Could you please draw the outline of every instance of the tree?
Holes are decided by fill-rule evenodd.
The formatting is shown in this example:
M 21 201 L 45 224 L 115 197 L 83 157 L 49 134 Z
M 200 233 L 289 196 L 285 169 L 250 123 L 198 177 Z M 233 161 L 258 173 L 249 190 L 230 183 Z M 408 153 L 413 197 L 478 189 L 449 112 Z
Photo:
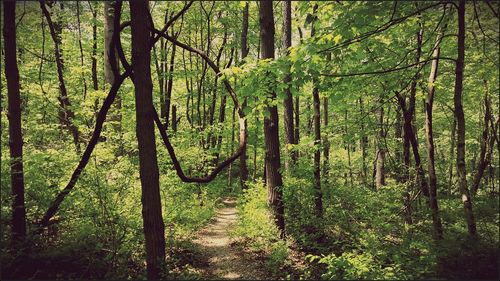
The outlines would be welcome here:
M 267 104 L 266 109 L 267 113 L 264 120 L 264 131 L 266 155 L 265 156 L 265 165 L 266 183 L 268 191 L 268 204 L 272 207 L 275 222 L 283 238 L 285 230 L 284 212 L 284 208 L 282 192 L 282 188 L 283 184 L 280 170 L 281 164 L 280 156 L 279 129 L 278 123 L 279 119 L 276 105 Z M 259 9 L 260 31 L 262 59 L 274 59 L 274 38 L 275 32 L 273 10 L 273 1 L 261 0 Z M 276 93 L 269 89 L 266 97 L 272 102 L 276 99 Z M 269 88 L 272 86 L 268 85 Z
M 118 66 L 119 60 L 118 56 L 116 52 L 116 48 L 111 49 L 111 44 L 113 35 L 115 31 L 114 26 L 115 22 L 114 18 L 116 1 L 105 1 L 104 4 L 104 72 L 105 80 L 107 84 L 112 85 L 115 79 L 116 73 L 119 69 L 113 69 L 112 64 L 109 60 L 115 60 L 114 65 Z
M 457 154 L 456 163 L 459 180 L 459 189 L 462 195 L 462 199 L 469 235 L 476 236 L 476 224 L 472 208 L 472 203 L 469 190 L 467 186 L 465 154 L 465 121 L 463 107 L 462 103 L 463 85 L 464 59 L 465 55 L 465 0 L 460 0 L 458 6 L 458 27 L 457 50 L 457 57 L 455 67 L 454 109 L 454 111 L 457 122 L 457 139 L 456 143 Z
M 379 133 L 377 142 L 376 159 L 376 165 L 375 174 L 376 182 L 375 182 L 377 190 L 381 187 L 386 185 L 385 178 L 385 150 L 383 142 L 384 136 L 385 136 L 384 131 L 384 109 L 383 104 L 384 103 L 380 102 L 379 107 Z
M 149 0 L 138 1 L 130 2 L 131 20 L 132 48 L 132 64 L 134 76 L 133 80 L 135 89 L 136 113 L 136 132 L 139 150 L 139 156 L 140 174 L 142 193 L 142 211 L 146 249 L 147 273 L 148 279 L 159 279 L 165 258 L 165 243 L 164 224 L 162 216 L 161 203 L 159 185 L 159 174 L 156 149 L 154 127 L 154 110 L 152 96 L 152 85 L 150 64 L 151 60 L 150 35 L 149 6 Z
M 472 190 L 472 194 L 476 194 L 481 182 L 484 172 L 489 161 L 489 151 L 487 154 L 487 149 L 491 150 L 493 143 L 493 141 L 491 145 L 488 145 L 488 139 L 493 140 L 495 138 L 489 137 L 489 131 L 491 116 L 491 106 L 488 93 L 488 87 L 485 87 L 484 104 L 484 113 L 483 126 L 484 126 L 481 139 L 480 146 L 480 154 L 478 162 L 478 166 L 473 182 L 471 192 Z
M 4 51 L 5 53 L 5 75 L 7 82 L 8 110 L 9 130 L 10 164 L 10 168 L 12 197 L 12 216 L 11 220 L 12 228 L 12 243 L 14 246 L 25 239 L 26 233 L 26 214 L 24 194 L 23 149 L 23 142 L 21 120 L 21 103 L 19 73 L 16 52 L 17 48 L 16 37 L 16 15 L 15 11 L 16 1 L 4 1 L 3 4 L 4 9 L 3 14 L 4 18 L 3 25 Z
M 249 50 L 247 39 L 248 30 L 249 8 L 249 4 L 245 2 L 245 6 L 243 12 L 243 17 L 241 37 L 241 60 L 244 60 L 248 54 Z M 247 185 L 246 182 L 248 179 L 247 155 L 247 150 L 245 145 L 245 149 L 242 152 L 240 156 L 240 185 L 242 189 L 246 189 Z M 247 120 L 245 119 L 245 123 L 244 127 L 245 129 L 244 133 L 247 137 L 248 133 L 247 128 Z M 242 105 L 243 109 L 247 104 L 247 99 L 245 98 Z
M 433 57 L 434 58 L 431 65 L 431 70 L 429 75 L 428 84 L 427 95 L 425 103 L 425 107 L 426 119 L 425 124 L 427 143 L 428 169 L 429 185 L 428 183 L 430 206 L 431 210 L 434 230 L 434 234 L 437 239 L 441 239 L 443 234 L 441 220 L 439 214 L 439 210 L 437 196 L 437 178 L 435 168 L 435 159 L 433 129 L 433 120 L 432 120 L 434 96 L 436 79 L 438 74 L 438 69 L 440 50 L 440 45 L 443 35 L 443 30 L 441 30 L 438 35 L 434 46 Z
M 295 139 L 294 118 L 294 114 L 293 99 L 291 91 L 291 83 L 290 66 L 287 66 L 285 77 L 283 83 L 285 83 L 285 90 L 284 107 L 284 124 L 286 144 L 286 148 L 288 149 L 289 145 L 297 144 L 297 141 Z M 283 2 L 283 45 L 284 53 L 287 57 L 289 54 L 289 49 L 292 45 L 292 32 L 291 1 L 287 0 Z M 297 156 L 296 152 L 292 152 L 290 155 L 292 164 L 294 164 L 296 160 Z M 285 161 L 285 166 L 288 170 L 289 161 Z
M 54 51 L 57 69 L 59 88 L 60 91 L 58 99 L 60 103 L 59 114 L 59 119 L 62 125 L 68 129 L 71 132 L 76 149 L 77 154 L 80 154 L 81 149 L 80 146 L 80 131 L 73 121 L 75 114 L 71 108 L 71 104 L 68 95 L 66 85 L 64 78 L 64 65 L 61 47 L 61 41 L 62 23 L 58 21 L 53 22 L 45 4 L 45 0 L 40 0 L 40 6 L 47 21 L 52 39 L 54 44 Z M 50 4 L 54 6 L 54 3 Z M 62 10 L 62 2 L 61 5 Z
M 313 98 L 313 109 L 314 143 L 315 147 L 314 160 L 314 196 L 315 214 L 318 219 L 321 219 L 323 216 L 323 207 L 321 185 L 321 121 L 319 89 L 319 82 L 317 78 L 313 78 L 313 90 L 312 94 Z M 314 37 L 316 33 L 316 20 L 311 21 L 311 37 Z M 313 17 L 316 18 L 316 14 L 318 6 L 316 3 L 313 8 Z

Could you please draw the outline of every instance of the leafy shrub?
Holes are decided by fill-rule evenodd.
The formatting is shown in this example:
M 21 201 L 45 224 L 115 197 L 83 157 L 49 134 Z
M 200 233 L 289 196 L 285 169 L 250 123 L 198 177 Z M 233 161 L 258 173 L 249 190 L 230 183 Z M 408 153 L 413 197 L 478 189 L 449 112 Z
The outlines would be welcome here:
M 262 253 L 267 257 L 267 263 L 269 268 L 274 274 L 278 274 L 280 270 L 288 263 L 288 249 L 291 241 L 279 240 L 279 232 L 272 220 L 270 212 L 267 206 L 267 191 L 261 182 L 253 183 L 249 182 L 249 186 L 238 199 L 237 205 L 239 215 L 237 224 L 234 230 L 231 234 L 238 237 L 242 237 L 245 243 L 249 246 L 252 251 Z

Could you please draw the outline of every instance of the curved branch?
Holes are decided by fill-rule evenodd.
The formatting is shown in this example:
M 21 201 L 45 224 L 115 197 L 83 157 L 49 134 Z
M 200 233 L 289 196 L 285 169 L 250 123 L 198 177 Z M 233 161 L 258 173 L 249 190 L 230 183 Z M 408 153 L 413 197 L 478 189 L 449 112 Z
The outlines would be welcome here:
M 485 1 L 488 6 L 495 16 L 495 17 L 499 18 L 498 12 L 496 11 L 495 10 L 491 5 L 488 0 Z
M 222 76 L 222 73 L 219 68 L 204 52 L 179 41 L 177 39 L 170 36 L 164 32 L 160 31 L 156 29 L 152 29 L 153 32 L 163 37 L 171 42 L 176 45 L 190 52 L 198 54 L 201 58 L 205 60 L 207 63 L 214 71 L 218 76 Z M 234 91 L 226 78 L 224 77 L 223 81 L 225 85 L 226 89 L 231 97 L 241 119 L 245 117 L 244 116 L 241 106 L 238 101 L 237 97 Z
M 443 2 L 437 2 L 427 6 L 423 8 L 417 10 L 405 16 L 396 19 L 392 19 L 373 30 L 364 33 L 344 41 L 334 46 L 319 51 L 316 53 L 321 53 L 330 51 L 356 43 L 368 38 L 374 35 L 382 32 L 404 21 L 409 18 L 419 14 L 426 10 L 443 4 Z
M 163 141 L 173 162 L 177 174 L 182 181 L 187 182 L 207 183 L 214 179 L 220 171 L 221 171 L 232 162 L 237 159 L 246 148 L 247 136 L 246 131 L 245 116 L 237 97 L 234 91 L 226 77 L 222 75 L 222 73 L 217 65 L 203 52 L 197 49 L 179 41 L 162 31 L 152 28 L 152 31 L 162 37 L 168 40 L 174 44 L 190 52 L 195 53 L 198 55 L 213 69 L 217 76 L 222 76 L 225 87 L 232 99 L 235 107 L 237 110 L 239 118 L 239 149 L 227 159 L 219 164 L 211 173 L 204 177 L 199 178 L 188 177 L 184 174 L 175 154 L 174 148 L 172 146 L 157 114 L 156 110 L 154 110 L 154 118 L 161 135 Z
M 209 174 L 203 177 L 189 177 L 185 175 L 179 162 L 177 158 L 173 147 L 170 142 L 167 134 L 165 129 L 162 124 L 157 112 L 154 108 L 154 119 L 163 141 L 172 160 L 174 167 L 179 178 L 184 182 L 193 183 L 207 183 L 211 181 L 226 167 L 240 156 L 243 151 L 246 147 L 246 134 L 241 135 L 242 129 L 246 128 L 245 127 L 245 123 L 243 118 L 240 118 L 240 142 L 239 149 L 235 153 L 215 167 L 213 171 Z
M 353 73 L 337 74 L 329 74 L 323 73 L 319 75 L 330 77 L 348 77 L 357 76 L 368 75 L 383 74 L 397 71 L 402 70 L 413 67 L 420 64 L 425 64 L 435 59 L 434 57 L 433 59 L 429 59 L 421 61 L 407 65 L 401 67 L 397 67 L 384 70 L 380 70 L 368 72 Z M 445 60 L 456 61 L 455 59 L 447 57 L 440 57 L 437 59 Z
M 98 113 L 96 120 L 96 124 L 90 140 L 86 148 L 78 165 L 74 171 L 69 181 L 63 190 L 60 191 L 50 206 L 41 220 L 37 224 L 38 227 L 36 232 L 40 232 L 43 227 L 47 227 L 50 223 L 50 219 L 54 216 L 59 209 L 62 202 L 74 187 L 81 174 L 88 163 L 91 155 L 99 139 L 108 112 L 117 95 L 119 89 L 126 78 L 132 75 L 132 68 L 128 64 L 125 58 L 121 44 L 119 34 L 115 36 L 117 28 L 112 37 L 112 48 L 116 47 L 122 63 L 124 64 L 125 72 L 119 76 L 115 80 L 107 96 L 104 101 L 102 106 Z M 213 179 L 222 169 L 239 156 L 239 154 L 235 157 L 231 157 L 220 165 L 208 176 L 204 178 L 209 181 Z M 193 2 L 190 2 L 180 13 L 179 11 L 177 18 L 185 12 Z M 46 16 L 48 13 L 42 0 L 40 2 Z M 173 19 L 167 23 L 163 29 L 165 30 L 173 23 Z M 240 146 L 246 146 L 246 138 L 244 138 L 242 142 L 240 137 Z M 158 37 L 152 40 L 151 46 L 160 39 Z M 156 118 L 158 116 L 155 109 Z M 190 180 L 190 178 L 185 177 L 185 179 Z M 166 132 L 162 134 L 166 136 Z M 50 19 L 50 14 L 48 19 Z M 161 122 L 156 124 L 161 124 Z
M 46 212 L 43 218 L 39 221 L 38 226 L 41 227 L 47 227 L 50 219 L 55 215 L 64 199 L 74 187 L 80 175 L 87 164 L 100 136 L 106 116 L 113 102 L 122 83 L 130 74 L 131 70 L 126 70 L 123 74 L 118 77 L 112 86 L 107 97 L 105 99 L 96 119 L 96 124 L 91 138 L 87 146 L 77 167 L 74 171 L 66 187 L 61 191 L 59 193 Z
M 165 24 L 161 31 L 161 32 L 165 32 L 175 21 L 187 11 L 194 2 L 195 1 L 190 1 L 182 9 Z M 161 35 L 158 35 L 152 39 L 152 44 L 156 43 L 159 39 L 160 39 Z

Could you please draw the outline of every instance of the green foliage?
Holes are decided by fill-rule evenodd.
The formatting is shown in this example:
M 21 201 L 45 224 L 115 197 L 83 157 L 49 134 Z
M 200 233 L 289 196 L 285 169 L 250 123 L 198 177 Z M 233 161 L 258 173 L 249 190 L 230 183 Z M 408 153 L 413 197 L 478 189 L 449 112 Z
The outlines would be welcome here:
M 268 267 L 274 275 L 282 274 L 281 269 L 289 263 L 289 251 L 290 241 L 286 240 L 280 240 L 278 230 L 272 220 L 270 212 L 267 206 L 267 192 L 261 182 L 250 183 L 248 188 L 243 191 L 237 202 L 238 214 L 238 222 L 232 234 L 234 236 L 243 238 L 244 245 L 249 247 L 251 251 L 264 254 L 267 258 L 266 260 Z

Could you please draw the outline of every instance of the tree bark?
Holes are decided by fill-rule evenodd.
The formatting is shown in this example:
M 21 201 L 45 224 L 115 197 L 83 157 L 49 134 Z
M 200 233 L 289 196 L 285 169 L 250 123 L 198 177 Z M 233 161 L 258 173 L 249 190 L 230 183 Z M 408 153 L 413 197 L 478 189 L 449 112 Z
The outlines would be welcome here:
M 479 161 L 476 173 L 474 179 L 472 187 L 472 194 L 475 195 L 479 187 L 485 170 L 488 164 L 487 152 L 489 133 L 489 121 L 491 118 L 491 111 L 490 107 L 491 107 L 489 99 L 487 86 L 485 87 L 484 106 L 485 107 L 484 120 L 483 118 L 484 127 L 480 144 L 480 152 Z
M 290 145 L 296 144 L 294 133 L 294 118 L 293 99 L 291 91 L 291 81 L 290 66 L 288 63 L 285 76 L 283 83 L 285 84 L 284 113 L 284 126 L 286 145 L 286 150 L 288 151 Z M 291 0 L 283 1 L 283 41 L 284 55 L 286 56 L 290 55 L 288 49 L 292 46 L 291 33 L 291 26 L 292 22 L 291 13 Z M 296 161 L 297 156 L 295 152 L 289 153 L 290 158 L 292 166 Z M 285 169 L 289 170 L 290 162 L 288 159 L 285 163 Z
M 365 131 L 364 122 L 360 122 L 361 124 L 361 137 L 360 142 L 362 157 L 362 178 L 363 176 L 362 183 L 365 185 L 367 185 L 368 174 L 366 160 L 367 156 L 368 138 Z M 359 98 L 360 112 L 363 118 L 365 113 L 364 111 L 362 98 Z
M 82 69 L 84 68 L 84 57 L 82 43 L 81 25 L 80 16 L 80 3 L 78 2 L 76 3 L 77 7 L 77 13 L 78 33 L 78 39 L 80 55 L 80 61 Z M 82 76 L 81 74 L 84 89 L 83 90 L 83 100 L 85 101 L 87 93 L 87 83 L 85 77 L 85 75 L 82 71 Z
M 385 181 L 385 166 L 384 168 L 385 160 L 385 150 L 382 141 L 384 137 L 384 131 L 383 127 L 384 127 L 383 121 L 384 117 L 384 109 L 381 103 L 379 111 L 379 137 L 377 145 L 376 160 L 376 188 L 378 189 L 386 184 Z
M 249 5 L 250 4 L 246 3 L 243 12 L 243 18 L 241 38 L 241 60 L 243 61 L 248 54 L 249 50 L 247 39 L 248 29 L 249 9 Z M 247 153 L 246 144 L 245 147 L 240 156 L 240 185 L 242 189 L 246 189 L 247 187 L 246 181 L 248 180 Z M 248 136 L 247 125 L 247 121 L 245 118 L 245 129 L 244 133 L 246 138 Z M 246 96 L 241 107 L 246 107 L 247 101 Z
M 91 9 L 92 13 L 93 20 L 92 29 L 92 39 L 93 37 L 92 46 L 92 76 L 93 88 L 94 90 L 98 90 L 98 86 L 97 67 L 97 13 L 95 9 Z M 90 2 L 89 5 L 90 7 Z M 96 108 L 97 110 L 97 105 Z
M 159 176 L 154 128 L 154 110 L 152 96 L 152 85 L 150 63 L 151 57 L 150 42 L 151 38 L 150 33 L 150 21 L 148 20 L 149 8 L 149 1 L 136 1 L 130 2 L 132 45 L 132 62 L 134 78 L 136 109 L 136 132 L 139 150 L 139 156 L 140 174 L 142 193 L 142 212 L 146 249 L 147 275 L 148 279 L 160 279 L 162 270 L 165 259 L 165 247 L 164 224 L 162 216 L 161 203 L 159 187 Z
M 410 180 L 410 145 L 414 155 L 415 167 L 417 171 L 417 179 L 421 192 L 425 196 L 430 196 L 425 178 L 425 174 L 422 166 L 418 149 L 417 135 L 414 128 L 413 121 L 415 114 L 415 104 L 417 85 L 420 76 L 418 73 L 413 80 L 410 87 L 410 92 L 407 105 L 404 98 L 398 96 L 398 100 L 402 110 L 403 110 L 404 123 L 403 128 L 404 135 L 403 156 L 406 169 L 404 175 L 406 181 Z M 421 23 L 419 23 L 420 28 L 416 34 L 417 45 L 415 59 L 418 64 L 420 61 L 422 49 L 422 40 L 423 28 Z
M 280 232 L 281 237 L 284 237 L 285 230 L 284 211 L 284 206 L 282 196 L 282 178 L 280 170 L 281 163 L 280 158 L 280 148 L 278 126 L 279 119 L 276 105 L 267 105 L 268 114 L 264 120 L 264 131 L 266 152 L 265 161 L 266 183 L 268 191 L 268 204 L 272 207 L 275 222 Z M 274 38 L 275 34 L 273 10 L 273 1 L 261 0 L 259 8 L 260 32 L 262 59 L 274 58 Z M 270 90 L 267 97 L 273 102 L 276 98 L 276 93 Z
M 323 142 L 323 180 L 325 183 L 328 181 L 329 169 L 330 143 L 327 134 L 324 134 L 322 142 Z M 328 130 L 329 121 L 328 98 L 329 97 L 324 97 L 323 100 L 323 120 L 324 130 Z M 352 177 L 352 172 L 351 175 Z
M 321 142 L 320 101 L 318 84 L 319 82 L 317 78 L 313 78 L 313 116 L 314 144 L 315 146 L 313 170 L 314 178 L 314 190 L 315 214 L 318 219 L 321 219 L 323 216 L 323 207 L 321 185 L 321 150 L 320 148 Z M 311 37 L 315 36 L 316 31 L 315 26 L 315 19 L 311 23 Z M 313 8 L 313 16 L 316 16 L 316 13 L 318 5 L 316 3 Z
M 112 85 L 115 79 L 115 75 L 118 69 L 114 70 L 110 61 L 110 60 L 114 60 L 117 67 L 119 63 L 118 56 L 116 50 L 116 48 L 110 49 L 110 44 L 111 44 L 114 31 L 114 21 L 115 5 L 115 1 L 105 1 L 104 4 L 104 55 L 104 72 L 105 80 L 107 84 Z
M 40 0 L 40 6 L 49 26 L 51 37 L 54 43 L 54 48 L 57 70 L 59 85 L 60 94 L 58 98 L 61 107 L 59 111 L 59 118 L 64 127 L 68 128 L 73 138 L 77 153 L 80 154 L 81 151 L 80 146 L 80 133 L 77 127 L 72 120 L 75 116 L 74 112 L 71 109 L 71 104 L 68 96 L 63 74 L 64 64 L 62 54 L 62 50 L 60 49 L 62 25 L 60 22 L 53 22 L 51 18 L 50 14 L 45 5 L 45 0 Z
M 428 171 L 428 181 L 430 206 L 432 215 L 434 234 L 437 239 L 442 239 L 443 234 L 441 220 L 439 214 L 439 210 L 437 196 L 437 178 L 435 168 L 435 149 L 434 145 L 432 117 L 433 111 L 433 105 L 435 89 L 434 85 L 438 74 L 438 69 L 440 50 L 439 46 L 444 32 L 441 30 L 437 37 L 433 53 L 433 57 L 430 74 L 429 74 L 427 94 L 425 104 L 426 120 L 425 125 L 427 140 Z
M 458 7 L 458 22 L 457 57 L 455 70 L 456 80 L 455 78 L 454 101 L 454 107 L 455 117 L 457 121 L 457 170 L 459 178 L 459 189 L 461 193 L 462 201 L 464 206 L 465 216 L 469 234 L 474 237 L 477 234 L 476 227 L 469 190 L 467 186 L 465 155 L 465 121 L 462 103 L 463 80 L 465 49 L 465 0 L 460 0 Z
M 451 130 L 450 143 L 450 160 L 449 171 L 448 188 L 449 194 L 451 194 L 453 182 L 453 170 L 455 162 L 453 158 L 453 155 L 455 155 L 456 137 L 456 127 L 457 127 L 455 115 L 453 115 L 453 121 Z
M 4 21 L 3 29 L 5 69 L 5 77 L 7 81 L 8 110 L 9 130 L 10 165 L 11 173 L 12 215 L 11 219 L 12 231 L 12 244 L 13 248 L 26 237 L 26 213 L 24 199 L 24 190 L 23 153 L 23 144 L 21 120 L 21 104 L 19 74 L 16 55 L 17 46 L 16 37 L 15 9 L 16 1 L 3 1 L 4 12 L 3 10 Z
M 323 217 L 323 213 L 321 183 L 321 176 L 320 172 L 321 170 L 320 163 L 321 151 L 320 147 L 321 143 L 320 117 L 320 105 L 319 90 L 317 86 L 314 86 L 313 91 L 313 103 L 314 113 L 313 117 L 314 123 L 314 143 L 315 147 L 314 158 L 314 189 L 315 213 L 316 217 L 320 219 Z
M 407 180 L 401 175 L 403 175 L 403 171 L 401 169 L 400 163 L 403 162 L 403 155 L 401 149 L 401 144 L 400 140 L 401 140 L 403 136 L 402 129 L 402 119 L 401 108 L 398 107 L 396 110 L 396 120 L 394 125 L 395 137 L 397 144 L 395 148 L 395 157 L 397 165 L 396 170 L 397 175 L 396 178 L 398 182 L 403 182 Z
M 112 36 L 113 36 L 115 30 L 119 31 L 119 23 L 115 21 L 115 17 L 116 1 L 105 1 L 104 4 L 104 69 L 105 83 L 107 86 L 111 86 L 119 75 L 119 60 L 116 47 L 111 49 Z M 116 113 L 110 115 L 110 121 L 116 122 L 113 127 L 116 131 L 121 131 L 121 99 L 119 95 L 117 95 L 115 103 L 115 107 Z M 122 146 L 120 143 L 120 151 L 122 150 Z

